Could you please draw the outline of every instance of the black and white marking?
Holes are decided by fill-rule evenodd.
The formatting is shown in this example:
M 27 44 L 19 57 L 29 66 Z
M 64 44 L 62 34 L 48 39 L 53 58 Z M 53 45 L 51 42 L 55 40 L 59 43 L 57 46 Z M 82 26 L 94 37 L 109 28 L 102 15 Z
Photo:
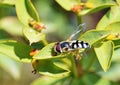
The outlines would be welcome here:
M 60 53 L 62 53 L 76 50 L 76 49 L 89 48 L 90 47 L 89 43 L 82 41 L 76 40 L 72 40 L 74 41 L 68 41 L 70 42 L 65 41 L 59 42 L 56 44 L 54 48 L 55 52 Z

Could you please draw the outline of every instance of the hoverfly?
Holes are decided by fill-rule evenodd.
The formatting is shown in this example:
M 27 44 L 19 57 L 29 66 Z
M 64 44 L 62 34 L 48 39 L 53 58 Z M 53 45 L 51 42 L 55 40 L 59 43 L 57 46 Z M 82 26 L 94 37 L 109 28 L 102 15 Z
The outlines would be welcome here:
M 70 52 L 75 52 L 76 50 L 76 53 L 80 53 L 78 52 L 81 48 L 82 49 L 90 48 L 90 44 L 87 42 L 82 41 L 78 40 L 72 40 L 72 38 L 76 36 L 76 34 L 80 33 L 82 30 L 82 28 L 80 29 L 73 34 L 65 41 L 57 42 L 54 47 L 54 51 L 58 54 Z M 83 27 L 84 24 L 80 24 L 78 27 L 78 28 Z

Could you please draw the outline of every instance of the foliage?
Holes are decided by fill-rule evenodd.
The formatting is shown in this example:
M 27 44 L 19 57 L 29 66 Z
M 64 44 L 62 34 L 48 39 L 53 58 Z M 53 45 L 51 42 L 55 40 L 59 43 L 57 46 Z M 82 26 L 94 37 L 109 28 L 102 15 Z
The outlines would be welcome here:
M 1 31 L 0 36 L 0 66 L 11 74 L 12 74 L 14 78 L 18 78 L 19 76 L 19 70 L 15 70 L 16 72 L 14 75 L 11 68 L 11 70 L 9 70 L 12 65 L 14 69 L 20 68 L 19 67 L 19 65 L 15 63 L 17 61 L 21 62 L 32 63 L 33 68 L 40 74 L 42 75 L 40 79 L 35 80 L 32 84 L 33 85 L 37 85 L 41 84 L 46 85 L 81 85 L 79 84 L 86 85 L 103 85 L 101 84 L 110 85 L 118 85 L 117 82 L 118 78 L 116 80 L 112 78 L 112 77 L 114 73 L 119 74 L 119 73 L 115 71 L 120 70 L 117 66 L 120 59 L 119 57 L 120 47 L 120 32 L 119 28 L 120 24 L 120 13 L 119 0 L 113 1 L 115 0 L 87 0 L 83 2 L 79 0 L 55 0 L 56 4 L 58 3 L 61 7 L 63 9 L 67 12 L 72 12 L 77 16 L 78 20 L 78 24 L 82 24 L 82 16 L 92 14 L 102 10 L 108 10 L 100 20 L 95 28 L 86 32 L 82 34 L 78 38 L 78 40 L 82 40 L 87 42 L 89 43 L 91 47 L 82 51 L 80 50 L 79 54 L 81 54 L 80 59 L 76 60 L 75 57 L 74 53 L 64 53 L 57 55 L 56 55 L 54 51 L 54 47 L 56 42 L 48 42 L 46 38 L 46 34 L 42 31 L 44 30 L 48 30 L 49 29 L 45 29 L 47 24 L 43 24 L 44 18 L 40 18 L 38 12 L 35 8 L 31 0 L 2 0 L 4 1 L 0 1 L 0 6 L 1 8 L 5 6 L 12 7 L 13 5 L 16 11 L 17 17 L 21 23 L 18 24 L 15 20 L 11 26 L 7 23 L 7 27 L 6 24 L 7 20 L 1 18 L 0 23 L 0 30 L 4 30 L 5 31 Z M 9 35 L 12 36 L 23 36 L 18 39 L 9 37 Z M 13 62 L 9 65 L 6 65 L 7 63 L 6 61 Z M 43 7 L 46 6 L 41 0 L 41 3 L 43 3 Z M 110 70 L 116 67 L 116 70 Z M 41 8 L 40 7 L 39 11 L 43 9 Z M 116 82 L 110 81 L 112 80 L 116 81 Z M 87 51 L 86 55 L 84 52 Z M 70 29 L 66 29 L 66 31 L 68 30 Z M 87 56 L 87 58 L 83 57 Z M 46 2 L 49 3 L 50 1 Z M 102 67 L 103 71 L 101 69 Z M 59 20 L 60 22 L 60 17 Z M 112 62 L 112 67 L 111 65 Z

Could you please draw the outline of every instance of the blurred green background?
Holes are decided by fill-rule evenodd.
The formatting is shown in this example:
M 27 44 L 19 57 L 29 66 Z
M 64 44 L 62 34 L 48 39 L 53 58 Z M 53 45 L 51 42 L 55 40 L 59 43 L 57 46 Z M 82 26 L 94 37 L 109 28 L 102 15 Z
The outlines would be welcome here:
M 41 20 L 45 25 L 46 23 L 46 29 L 42 31 L 46 34 L 46 36 L 48 41 L 51 42 L 66 40 L 76 29 L 78 25 L 77 21 L 77 17 L 74 13 L 66 11 L 59 5 L 53 0 L 32 0 L 33 3 L 39 14 Z M 31 84 L 34 80 L 40 77 L 39 73 L 34 75 L 32 72 L 33 69 L 31 64 L 25 63 L 20 63 L 11 59 L 8 57 L 4 55 L 0 54 L 0 85 L 27 85 Z M 15 7 L 11 6 L 7 4 L 0 4 L 0 39 L 7 39 L 9 38 L 17 40 L 21 42 L 23 42 L 28 43 L 23 36 L 22 31 L 22 24 L 21 24 L 16 16 L 16 14 Z M 86 30 L 90 29 L 94 29 L 95 26 L 102 16 L 106 11 L 101 11 L 98 13 L 82 16 L 83 23 L 87 24 L 86 25 Z M 2 0 L 0 0 L 1 3 Z

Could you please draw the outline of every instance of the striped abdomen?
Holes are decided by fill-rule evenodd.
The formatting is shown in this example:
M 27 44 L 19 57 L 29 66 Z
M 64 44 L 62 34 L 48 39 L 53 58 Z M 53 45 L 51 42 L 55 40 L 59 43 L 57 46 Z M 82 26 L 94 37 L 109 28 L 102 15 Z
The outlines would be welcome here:
M 73 51 L 77 49 L 85 48 L 89 48 L 90 46 L 87 42 L 76 40 L 72 40 L 74 41 L 68 41 L 70 42 L 65 41 L 59 42 L 56 44 L 54 48 L 57 53 L 68 52 L 69 51 Z

